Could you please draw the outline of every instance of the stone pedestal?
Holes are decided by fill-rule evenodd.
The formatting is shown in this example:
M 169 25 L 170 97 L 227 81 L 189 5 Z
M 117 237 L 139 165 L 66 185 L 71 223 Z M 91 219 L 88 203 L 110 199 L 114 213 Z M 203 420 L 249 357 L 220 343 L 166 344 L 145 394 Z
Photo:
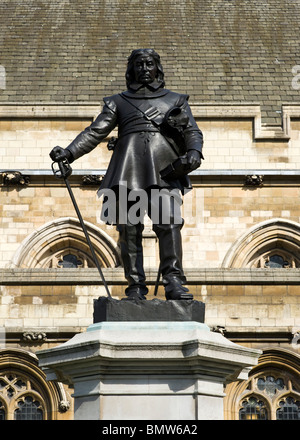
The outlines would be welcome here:
M 118 300 L 106 297 L 101 297 L 94 301 L 94 308 L 93 321 L 94 323 L 106 321 L 127 321 L 140 321 L 144 322 L 155 321 L 194 321 L 204 323 L 205 313 L 205 303 L 193 300 L 173 300 L 169 301 L 154 299 L 149 301 L 133 300 Z
M 256 364 L 260 351 L 243 347 L 231 342 L 218 333 L 211 332 L 205 324 L 197 322 L 131 322 L 102 322 L 91 325 L 86 332 L 78 334 L 66 343 L 51 349 L 41 351 L 37 353 L 41 368 L 46 372 L 48 380 L 57 380 L 74 386 L 75 411 L 73 416 L 77 420 L 223 420 L 224 383 L 237 379 L 241 371 Z

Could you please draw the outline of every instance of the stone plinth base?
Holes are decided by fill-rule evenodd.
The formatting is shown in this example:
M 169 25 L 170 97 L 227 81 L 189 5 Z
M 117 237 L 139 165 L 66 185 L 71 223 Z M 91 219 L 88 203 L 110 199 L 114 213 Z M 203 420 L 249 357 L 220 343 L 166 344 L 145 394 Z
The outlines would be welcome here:
M 85 333 L 78 334 L 66 343 L 54 348 L 37 352 L 41 368 L 46 372 L 48 380 L 57 380 L 74 386 L 74 420 L 223 420 L 224 384 L 237 378 L 241 371 L 256 364 L 260 351 L 243 347 L 231 342 L 218 333 L 211 332 L 205 324 L 194 322 L 103 322 L 91 325 Z
M 93 322 L 96 323 L 106 321 L 141 321 L 145 322 L 154 321 L 194 321 L 204 323 L 205 311 L 205 303 L 193 300 L 174 300 L 168 301 L 156 299 L 150 300 L 125 300 L 127 299 L 118 300 L 106 297 L 100 297 L 94 301 L 94 309 Z

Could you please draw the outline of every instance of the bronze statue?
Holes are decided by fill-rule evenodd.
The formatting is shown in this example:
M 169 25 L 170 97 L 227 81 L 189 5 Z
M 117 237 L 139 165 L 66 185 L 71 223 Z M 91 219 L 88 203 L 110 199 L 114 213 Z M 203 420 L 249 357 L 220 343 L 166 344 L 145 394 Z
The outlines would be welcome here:
M 181 230 L 184 219 L 175 218 L 174 197 L 174 190 L 183 192 L 187 188 L 192 188 L 187 174 L 201 165 L 203 136 L 192 115 L 188 102 L 188 95 L 178 94 L 165 88 L 164 75 L 159 56 L 153 49 L 136 49 L 129 56 L 126 74 L 127 90 L 119 94 L 104 98 L 104 106 L 102 111 L 91 125 L 81 132 L 67 148 L 55 147 L 49 155 L 56 163 L 66 158 L 70 163 L 92 150 L 118 125 L 118 138 L 108 144 L 113 153 L 106 174 L 100 186 L 101 192 L 113 191 L 116 196 L 116 200 L 120 201 L 122 185 L 126 186 L 126 194 L 131 191 L 144 191 L 148 198 L 145 210 L 152 220 L 154 230 L 158 238 L 160 258 L 160 270 L 167 300 L 192 299 L 193 297 L 184 286 L 186 280 L 182 266 L 182 253 Z M 144 227 L 142 217 L 135 223 L 128 217 L 126 222 L 120 221 L 122 202 L 116 210 L 116 225 L 119 232 L 121 253 L 128 286 L 125 291 L 128 299 L 146 299 L 147 290 L 143 262 L 142 235 Z M 163 221 L 159 210 L 168 204 L 169 221 Z M 161 192 L 159 200 L 161 204 L 154 203 L 151 196 L 155 189 Z M 168 190 L 173 197 L 168 196 Z

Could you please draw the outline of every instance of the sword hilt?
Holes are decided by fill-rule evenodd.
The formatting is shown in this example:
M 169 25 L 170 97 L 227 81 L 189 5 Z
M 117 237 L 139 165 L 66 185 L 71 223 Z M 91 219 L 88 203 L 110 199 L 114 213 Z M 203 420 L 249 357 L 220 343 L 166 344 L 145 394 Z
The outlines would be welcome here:
M 55 177 L 59 179 L 64 178 L 64 179 L 69 177 L 72 173 L 72 169 L 67 159 L 66 158 L 62 160 L 57 162 L 53 162 L 52 165 L 52 170 Z M 58 169 L 55 169 L 55 164 L 59 165 L 58 166 Z

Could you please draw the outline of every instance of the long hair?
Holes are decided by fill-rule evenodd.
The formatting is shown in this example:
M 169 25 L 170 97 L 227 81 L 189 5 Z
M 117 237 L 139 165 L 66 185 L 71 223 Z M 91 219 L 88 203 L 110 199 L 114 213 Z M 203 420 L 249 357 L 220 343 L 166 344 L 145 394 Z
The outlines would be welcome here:
M 154 60 L 156 62 L 157 68 L 157 80 L 162 83 L 162 86 L 164 86 L 164 74 L 162 66 L 160 61 L 160 57 L 159 54 L 152 49 L 136 49 L 135 51 L 134 49 L 128 59 L 126 74 L 125 73 L 127 87 L 129 87 L 131 83 L 135 82 L 134 69 L 134 60 L 139 56 L 144 55 L 151 56 Z

